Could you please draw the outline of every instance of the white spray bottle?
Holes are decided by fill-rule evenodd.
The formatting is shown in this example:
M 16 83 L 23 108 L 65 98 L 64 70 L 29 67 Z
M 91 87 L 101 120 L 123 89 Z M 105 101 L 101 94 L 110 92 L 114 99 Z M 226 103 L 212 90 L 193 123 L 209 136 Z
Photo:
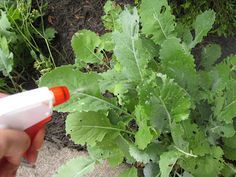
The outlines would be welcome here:
M 47 122 L 51 121 L 51 117 L 53 110 L 53 106 L 56 106 L 65 102 L 70 99 L 70 94 L 67 88 L 63 86 L 58 87 L 50 88 L 44 87 L 20 93 L 0 98 L 0 128 L 6 128 L 20 130 L 24 131 L 30 136 L 31 140 L 36 134 Z

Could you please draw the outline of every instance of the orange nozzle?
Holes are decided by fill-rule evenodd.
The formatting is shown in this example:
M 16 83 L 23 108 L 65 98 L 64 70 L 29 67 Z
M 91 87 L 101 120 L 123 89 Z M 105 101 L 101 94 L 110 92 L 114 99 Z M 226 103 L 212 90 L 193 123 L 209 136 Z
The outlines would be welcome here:
M 53 92 L 54 96 L 54 104 L 52 105 L 56 106 L 61 104 L 69 100 L 70 96 L 70 94 L 68 88 L 64 86 L 57 86 L 59 87 L 55 87 L 48 89 Z

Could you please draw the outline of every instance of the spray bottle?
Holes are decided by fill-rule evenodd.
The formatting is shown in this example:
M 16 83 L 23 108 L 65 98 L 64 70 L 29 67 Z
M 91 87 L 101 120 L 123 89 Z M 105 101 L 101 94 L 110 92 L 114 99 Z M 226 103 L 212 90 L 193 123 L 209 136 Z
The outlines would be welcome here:
M 25 131 L 29 135 L 32 140 L 37 133 L 47 122 L 51 121 L 51 116 L 53 112 L 53 107 L 64 103 L 70 98 L 70 94 L 67 88 L 63 86 L 58 87 L 50 88 L 45 87 L 39 88 L 33 90 L 27 91 L 4 97 L 5 98 L 0 98 L 0 128 L 6 128 L 20 130 Z

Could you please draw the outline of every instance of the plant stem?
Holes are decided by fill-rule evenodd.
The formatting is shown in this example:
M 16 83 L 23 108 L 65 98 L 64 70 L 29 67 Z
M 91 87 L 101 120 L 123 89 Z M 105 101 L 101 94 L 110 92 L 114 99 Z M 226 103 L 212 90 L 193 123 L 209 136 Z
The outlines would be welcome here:
M 129 131 L 118 128 L 112 127 L 98 126 L 93 126 L 83 125 L 81 126 L 74 126 L 78 128 L 78 127 L 81 128 L 89 128 L 102 129 L 113 130 L 114 131 L 123 132 L 128 134 L 135 135 L 134 133 Z M 74 132 L 76 132 L 75 130 Z
M 132 115 L 125 110 L 124 110 L 121 108 L 120 108 L 117 106 L 107 101 L 102 99 L 103 98 L 99 98 L 95 96 L 84 93 L 78 92 L 77 90 L 77 94 L 92 98 L 93 99 L 94 99 L 109 105 L 114 108 L 121 111 L 122 112 L 128 116 L 134 119 L 135 119 Z
M 236 169 L 224 161 L 222 162 L 228 167 L 236 174 Z
M 51 59 L 54 66 L 55 68 L 56 66 L 56 65 L 52 55 L 50 47 L 48 41 L 35 27 L 31 24 L 31 26 L 44 40 L 46 45 Z
M 194 158 L 198 157 L 198 156 L 184 151 L 179 148 L 176 146 L 174 146 L 178 151 L 186 155 L 192 157 L 196 157 Z

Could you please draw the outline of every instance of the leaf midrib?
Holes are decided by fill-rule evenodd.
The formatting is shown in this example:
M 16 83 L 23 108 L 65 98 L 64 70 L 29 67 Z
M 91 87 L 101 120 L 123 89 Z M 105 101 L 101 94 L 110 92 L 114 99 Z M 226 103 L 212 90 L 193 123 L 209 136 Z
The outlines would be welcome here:
M 158 97 L 167 115 L 169 122 L 170 127 L 172 123 L 171 119 L 171 116 L 168 110 L 166 105 L 161 96 Z
M 71 125 L 75 127 L 86 128 L 92 128 L 101 129 L 110 130 L 122 132 L 134 135 L 134 133 L 129 131 L 113 127 L 99 126 L 95 125 L 97 126 L 83 125 Z M 76 132 L 75 130 L 74 132 Z
M 154 18 L 158 23 L 165 38 L 166 40 L 167 38 L 167 36 L 161 23 L 157 15 L 156 14 L 155 10 L 153 8 L 154 13 L 153 16 Z
M 86 93 L 78 92 L 79 96 L 80 95 L 86 96 L 99 101 L 109 105 L 114 108 L 121 111 L 128 116 L 133 118 L 133 116 L 124 110 L 113 104 L 107 101 L 100 98 Z
M 88 165 L 84 168 L 81 170 L 77 172 L 79 173 L 76 173 L 74 177 L 78 177 L 86 170 L 92 166 L 96 165 L 95 164 L 94 160 L 93 162 Z
M 135 38 L 131 37 L 132 45 L 132 52 L 134 56 L 135 62 L 138 69 L 141 80 L 143 80 L 143 78 L 140 67 L 138 60 L 137 53 L 136 55 L 135 46 L 134 39 Z

